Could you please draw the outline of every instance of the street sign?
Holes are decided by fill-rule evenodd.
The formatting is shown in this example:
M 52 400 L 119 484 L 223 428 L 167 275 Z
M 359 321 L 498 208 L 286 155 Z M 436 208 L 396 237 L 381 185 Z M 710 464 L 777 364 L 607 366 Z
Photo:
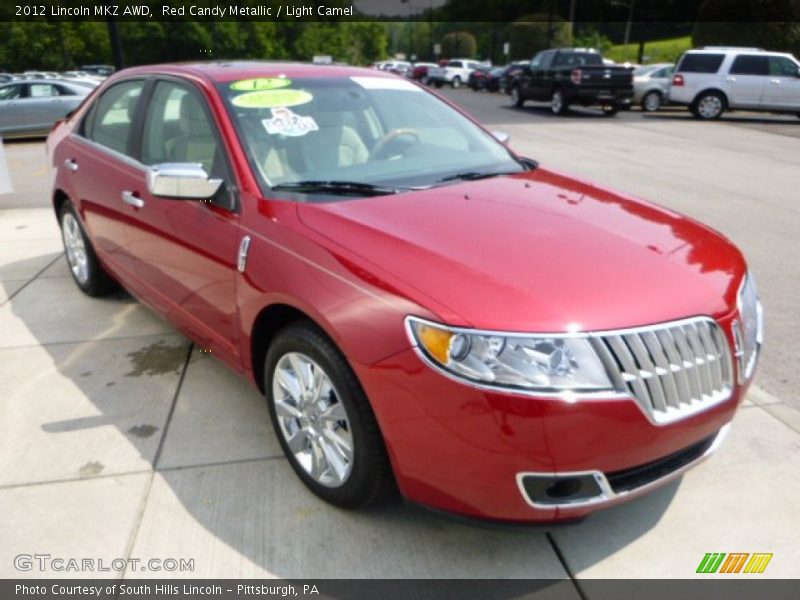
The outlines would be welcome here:
M 509 42 L 505 42 L 503 45 L 503 54 L 507 56 L 510 54 L 510 44 Z

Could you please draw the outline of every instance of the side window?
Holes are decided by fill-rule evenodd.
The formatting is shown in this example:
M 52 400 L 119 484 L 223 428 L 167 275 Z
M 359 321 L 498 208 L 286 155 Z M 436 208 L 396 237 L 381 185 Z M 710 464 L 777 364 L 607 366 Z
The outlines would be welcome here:
M 49 84 L 33 83 L 29 85 L 29 97 L 34 98 L 58 96 L 59 94 L 58 90 L 53 85 Z
M 55 86 L 57 90 L 59 95 L 64 96 L 76 95 L 76 93 L 72 90 L 66 87 L 67 86 L 57 85 L 59 86 Z
M 11 85 L 0 88 L 0 101 L 7 100 L 12 100 L 20 98 L 22 94 L 22 86 L 18 84 L 14 85 Z
M 539 69 L 541 66 L 544 53 L 538 52 L 530 62 L 530 69 L 533 70 Z
M 769 59 L 769 74 L 772 76 L 782 76 L 797 77 L 800 67 L 791 60 L 785 57 L 771 56 Z
M 734 60 L 730 70 L 730 74 L 765 76 L 769 73 L 767 57 L 762 55 L 739 55 Z
M 84 122 L 84 133 L 87 138 L 109 148 L 124 154 L 129 154 L 129 142 L 132 130 L 132 123 L 136 108 L 143 86 L 143 80 L 123 82 L 112 86 L 99 97 Z
M 221 177 L 224 172 L 224 165 L 212 123 L 204 106 L 204 102 L 196 92 L 182 85 L 166 81 L 159 81 L 156 85 L 155 90 L 149 105 L 142 144 L 142 162 L 148 165 L 163 163 L 200 163 L 210 176 Z
M 724 59 L 725 55 L 721 54 L 697 53 L 686 53 L 682 58 L 676 72 L 682 72 L 705 73 L 716 73 L 719 69 Z

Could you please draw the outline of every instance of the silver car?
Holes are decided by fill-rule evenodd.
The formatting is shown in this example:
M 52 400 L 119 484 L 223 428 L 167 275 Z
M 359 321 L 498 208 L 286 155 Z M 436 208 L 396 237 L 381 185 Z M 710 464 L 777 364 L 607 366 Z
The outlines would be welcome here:
M 17 80 L 0 85 L 0 137 L 21 137 L 43 135 L 51 129 L 54 123 L 75 109 L 94 88 L 90 85 L 62 80 L 38 79 L 34 80 Z
M 659 63 L 638 67 L 633 73 L 634 104 L 639 104 L 643 110 L 651 112 L 656 111 L 667 101 L 670 84 L 675 63 Z

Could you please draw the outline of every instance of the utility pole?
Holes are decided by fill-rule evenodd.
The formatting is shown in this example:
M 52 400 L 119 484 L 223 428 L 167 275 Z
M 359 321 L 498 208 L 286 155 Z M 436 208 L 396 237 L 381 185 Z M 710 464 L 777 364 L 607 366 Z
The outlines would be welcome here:
M 122 45 L 116 21 L 113 17 L 107 18 L 107 24 L 108 30 L 114 65 L 116 70 L 124 68 Z

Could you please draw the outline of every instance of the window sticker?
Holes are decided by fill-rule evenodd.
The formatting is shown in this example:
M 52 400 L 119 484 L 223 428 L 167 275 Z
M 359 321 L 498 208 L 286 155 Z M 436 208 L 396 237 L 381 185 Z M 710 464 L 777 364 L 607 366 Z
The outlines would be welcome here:
M 403 79 L 391 77 L 351 77 L 351 80 L 355 83 L 366 89 L 374 89 L 397 90 L 413 91 L 422 92 L 421 88 L 414 84 Z
M 299 90 L 279 89 L 277 90 L 268 90 L 248 92 L 234 97 L 231 101 L 234 105 L 243 108 L 251 108 L 255 109 L 264 108 L 274 108 L 301 105 L 309 102 L 314 99 L 311 94 L 305 91 Z
M 230 85 L 230 89 L 237 91 L 248 91 L 271 90 L 279 89 L 291 85 L 292 80 L 284 77 L 278 77 L 274 78 L 258 78 L 235 81 Z
M 293 137 L 298 137 L 303 136 L 312 131 L 317 131 L 318 127 L 314 119 L 309 116 L 302 116 L 295 113 L 288 108 L 285 107 L 271 108 L 272 118 L 261 120 L 268 134 L 274 135 L 277 134 Z

